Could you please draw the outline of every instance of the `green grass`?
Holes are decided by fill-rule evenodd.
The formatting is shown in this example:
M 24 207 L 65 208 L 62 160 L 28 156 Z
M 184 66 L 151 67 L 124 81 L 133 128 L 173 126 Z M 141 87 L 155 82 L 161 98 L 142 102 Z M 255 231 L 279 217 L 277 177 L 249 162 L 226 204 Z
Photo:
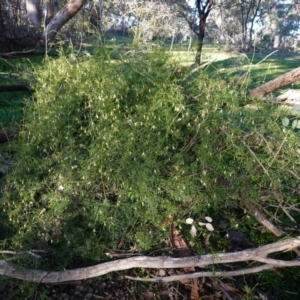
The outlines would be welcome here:
M 0 94 L 0 129 L 4 127 L 14 126 L 17 123 L 21 122 L 23 115 L 23 107 L 24 97 L 26 97 L 30 94 L 27 92 L 6 92 Z
M 41 64 L 43 59 L 43 55 L 31 56 L 28 55 L 17 58 L 14 57 L 0 60 L 0 85 L 6 86 L 7 85 L 22 84 L 29 85 L 34 79 L 32 73 L 32 66 Z M 21 122 L 23 115 L 23 109 L 24 99 L 30 96 L 32 94 L 29 92 L 0 92 L 0 128 L 5 127 L 13 126 L 17 123 Z
M 248 89 L 252 89 L 298 67 L 299 67 L 299 62 L 300 56 L 298 53 L 284 52 L 267 53 L 263 54 L 259 53 L 233 53 L 220 51 L 220 55 L 221 59 L 214 59 L 213 55 L 208 61 L 212 61 L 212 62 L 207 69 L 208 72 L 217 73 L 225 79 L 236 78 L 242 78 L 247 81 Z M 292 88 L 300 88 L 300 83 L 295 82 L 289 86 L 283 87 L 283 89 Z M 203 59 L 204 60 L 206 53 L 204 50 Z M 222 55 L 227 55 L 227 58 L 222 58 Z M 278 90 L 275 94 L 279 92 Z

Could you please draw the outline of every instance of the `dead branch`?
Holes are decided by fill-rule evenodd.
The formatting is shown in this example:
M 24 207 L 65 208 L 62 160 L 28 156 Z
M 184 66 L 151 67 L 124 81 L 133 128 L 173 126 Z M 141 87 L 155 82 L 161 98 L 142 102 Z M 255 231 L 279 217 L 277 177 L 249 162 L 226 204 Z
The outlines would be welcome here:
M 0 57 L 12 57 L 16 56 L 33 55 L 45 55 L 45 51 L 40 51 L 32 49 L 33 50 L 23 51 L 17 51 L 4 53 L 0 53 Z
M 253 268 L 228 272 L 224 271 L 200 272 L 182 275 L 185 278 L 196 278 L 202 276 L 236 276 L 251 273 L 259 272 L 263 270 L 281 267 L 300 266 L 300 260 L 295 259 L 290 261 L 278 260 L 266 257 L 272 253 L 285 251 L 289 251 L 300 245 L 300 236 L 298 236 L 267 245 L 259 247 L 255 249 L 249 249 L 237 252 L 223 253 L 176 258 L 168 257 L 158 257 L 138 256 L 104 263 L 89 267 L 69 270 L 56 272 L 27 269 L 10 263 L 6 260 L 0 260 L 0 275 L 16 278 L 32 282 L 49 283 L 60 283 L 70 281 L 75 281 L 104 275 L 111 272 L 136 268 L 152 268 L 150 269 L 173 268 L 206 267 L 210 265 L 218 265 L 219 269 L 221 264 L 237 262 L 255 261 L 265 264 Z M 157 280 L 162 281 L 167 281 L 169 277 L 157 278 Z M 171 277 L 170 281 L 179 280 L 179 277 Z
M 261 265 L 261 266 L 245 269 L 234 271 L 217 271 L 197 272 L 188 274 L 176 275 L 165 277 L 142 278 L 137 277 L 125 276 L 125 278 L 126 278 L 137 281 L 154 282 L 167 282 L 176 281 L 195 278 L 202 277 L 228 277 L 241 276 L 249 274 L 261 272 L 261 271 L 266 270 L 272 269 L 275 267 L 271 265 Z
M 261 211 L 256 208 L 253 204 L 243 199 L 242 202 L 249 211 L 252 216 L 260 223 L 275 235 L 275 236 L 280 237 L 284 234 L 281 230 L 269 221 Z
M 254 97 L 262 97 L 267 95 L 268 94 L 273 92 L 282 87 L 290 84 L 299 80 L 300 80 L 300 67 L 293 69 L 293 70 L 282 75 L 266 83 L 261 85 L 254 89 L 249 92 L 249 96 L 250 95 Z

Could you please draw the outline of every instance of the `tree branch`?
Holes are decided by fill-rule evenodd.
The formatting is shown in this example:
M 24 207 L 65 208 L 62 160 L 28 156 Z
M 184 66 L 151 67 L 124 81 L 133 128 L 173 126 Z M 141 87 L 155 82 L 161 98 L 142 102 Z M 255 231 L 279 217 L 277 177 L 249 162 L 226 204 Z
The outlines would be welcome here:
M 284 240 L 278 242 L 253 249 L 236 252 L 211 254 L 207 255 L 177 258 L 165 257 L 153 257 L 141 256 L 118 260 L 104 263 L 89 267 L 56 272 L 50 272 L 23 268 L 10 263 L 6 260 L 0 260 L 0 275 L 11 277 L 33 282 L 48 283 L 59 283 L 80 280 L 100 276 L 111 272 L 136 268 L 175 268 L 198 267 L 206 267 L 211 265 L 240 262 L 255 261 L 267 264 L 253 268 L 227 272 L 223 271 L 211 272 L 199 272 L 191 274 L 185 274 L 191 278 L 195 278 L 201 276 L 236 276 L 260 271 L 277 267 L 281 267 L 300 266 L 300 260 L 285 261 L 267 258 L 268 255 L 272 253 L 292 250 L 300 245 L 300 236 Z M 177 277 L 169 279 L 172 281 L 180 279 Z M 166 281 L 170 278 L 166 277 Z M 160 282 L 163 279 L 159 278 Z
M 242 276 L 248 274 L 262 272 L 260 271 L 272 269 L 275 267 L 271 265 L 261 265 L 263 266 L 259 266 L 251 268 L 234 271 L 215 271 L 201 272 L 197 272 L 189 274 L 177 275 L 166 277 L 143 278 L 136 277 L 126 276 L 124 277 L 126 278 L 137 281 L 154 282 L 167 282 L 176 281 L 201 277 L 225 277 Z

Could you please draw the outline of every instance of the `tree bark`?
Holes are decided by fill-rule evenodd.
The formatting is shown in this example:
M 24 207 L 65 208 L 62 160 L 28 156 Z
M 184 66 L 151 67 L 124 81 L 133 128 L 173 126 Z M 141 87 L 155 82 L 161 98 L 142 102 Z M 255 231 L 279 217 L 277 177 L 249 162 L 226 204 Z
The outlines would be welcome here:
M 72 18 L 77 14 L 84 5 L 86 2 L 86 0 L 70 0 L 65 6 L 65 7 L 60 10 L 49 23 L 45 31 L 45 36 L 48 41 L 52 41 L 55 37 L 58 31 Z
M 37 0 L 26 0 L 26 6 L 28 22 L 30 27 L 40 28 L 41 24 L 41 21 L 39 9 L 39 1 Z
M 196 53 L 195 62 L 196 64 L 200 65 L 201 61 L 201 56 L 202 52 L 203 42 L 205 36 L 206 20 L 211 10 L 214 3 L 214 0 L 204 0 L 206 1 L 201 0 L 197 0 L 196 3 L 196 7 L 198 12 L 199 18 L 199 27 L 197 32 L 194 32 L 197 34 L 198 40 L 198 44 Z M 193 24 L 189 24 L 192 30 L 193 30 Z
M 203 41 L 205 36 L 206 17 L 202 17 L 200 20 L 200 27 L 198 35 L 198 42 L 197 49 L 196 53 L 195 62 L 197 65 L 200 65 L 201 61 L 201 57 L 203 45 Z
M 45 25 L 47 26 L 53 18 L 54 16 L 54 7 L 53 0 L 45 0 L 45 8 L 46 12 L 45 21 Z
M 268 94 L 273 92 L 282 87 L 290 84 L 300 80 L 300 67 L 297 68 L 276 78 L 262 85 L 261 85 L 254 89 L 249 92 L 250 95 L 254 97 L 262 97 L 267 95 Z

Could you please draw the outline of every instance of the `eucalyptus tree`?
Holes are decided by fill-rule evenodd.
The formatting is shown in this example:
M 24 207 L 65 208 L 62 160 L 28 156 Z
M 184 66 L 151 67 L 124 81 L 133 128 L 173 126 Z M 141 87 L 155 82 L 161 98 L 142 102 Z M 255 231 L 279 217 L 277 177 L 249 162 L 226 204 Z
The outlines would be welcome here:
M 254 37 L 254 28 L 260 15 L 261 4 L 263 0 L 239 0 L 233 4 L 228 1 L 219 1 L 212 13 L 209 25 L 210 30 L 214 32 L 216 38 L 219 42 L 234 45 L 238 50 L 247 51 L 253 47 Z
M 263 38 L 268 39 L 271 47 L 276 49 L 283 45 L 284 40 L 297 38 L 299 28 L 300 24 L 300 5 L 299 1 L 291 0 L 264 0 L 263 2 L 261 16 L 261 29 L 260 33 Z
M 175 21 L 175 16 L 172 10 L 171 6 L 164 2 L 160 2 L 151 0 L 153 1 L 141 1 L 144 2 L 137 5 L 132 6 L 131 11 L 132 16 L 135 20 L 135 23 L 132 29 L 137 40 L 143 40 L 144 42 L 151 41 L 155 38 L 163 38 L 170 37 L 175 35 L 178 28 L 174 27 Z
M 240 0 L 233 3 L 227 0 L 215 0 L 214 8 L 212 11 L 208 24 L 208 30 L 219 42 L 228 44 L 241 51 L 247 51 L 256 46 L 274 48 L 276 49 L 290 43 L 295 43 L 297 39 L 300 22 L 300 5 L 299 1 L 293 0 Z
M 207 19 L 210 13 L 211 12 L 216 1 L 214 0 L 197 0 L 193 1 L 183 0 L 174 0 L 170 2 L 173 2 L 177 7 L 177 12 L 178 16 L 183 17 L 187 22 L 189 26 L 194 33 L 197 37 L 197 47 L 196 56 L 195 60 L 196 64 L 200 64 L 201 60 L 201 55 L 207 22 Z
M 58 31 L 71 19 L 77 14 L 86 3 L 86 0 L 70 0 L 66 1 L 50 0 L 9 0 L 4 1 L 0 1 L 0 24 L 1 28 L 0 40 L 2 45 L 7 45 L 7 48 L 17 48 L 29 46 L 33 46 L 39 44 L 43 44 L 45 40 L 52 41 L 55 37 Z
M 50 41 L 54 39 L 57 33 L 69 20 L 73 18 L 86 3 L 86 0 L 69 0 L 64 7 L 61 8 L 54 16 L 46 26 L 45 29 L 44 33 L 45 39 Z M 49 0 L 46 9 L 52 9 L 53 6 L 51 0 Z M 26 0 L 26 2 L 30 2 L 32 7 L 35 5 L 37 0 Z M 30 12 L 27 9 L 27 13 Z M 37 24 L 40 25 L 42 24 Z

